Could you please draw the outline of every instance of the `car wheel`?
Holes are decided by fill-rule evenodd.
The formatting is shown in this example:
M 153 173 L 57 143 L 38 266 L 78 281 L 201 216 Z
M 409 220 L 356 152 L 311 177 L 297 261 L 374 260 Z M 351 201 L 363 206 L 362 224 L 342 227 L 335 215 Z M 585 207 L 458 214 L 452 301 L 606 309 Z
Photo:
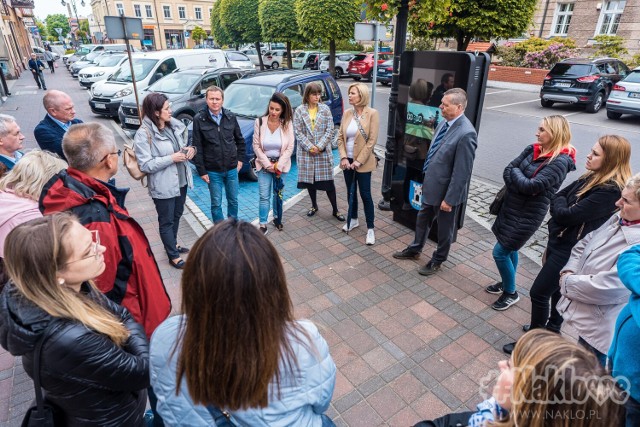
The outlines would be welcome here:
M 271 65 L 272 70 L 273 69 L 277 69 L 279 67 L 279 63 L 277 61 L 273 61 Z
M 244 175 L 244 177 L 249 181 L 256 182 L 258 181 L 257 172 L 255 168 L 251 167 L 250 166 L 248 170 Z
M 190 115 L 186 113 L 182 113 L 178 115 L 175 118 L 181 121 L 184 125 L 188 127 L 191 122 L 193 121 L 193 117 Z
M 336 79 L 340 79 L 341 78 L 343 74 L 343 70 L 339 67 L 336 67 L 335 70 L 335 77 Z
M 604 93 L 602 92 L 598 92 L 594 97 L 591 103 L 587 104 L 586 108 L 586 112 L 591 113 L 597 113 L 601 108 L 603 104 L 604 100 Z
M 353 80 L 358 81 L 362 80 L 361 79 L 361 77 L 353 77 Z
M 552 101 L 541 99 L 541 106 L 545 108 L 550 108 L 554 105 L 554 101 Z
M 385 81 L 381 81 L 380 83 L 384 86 L 388 86 L 389 84 L 389 82 Z
M 365 80 L 368 81 L 372 81 L 372 77 L 373 71 L 371 71 L 366 77 L 365 75 Z
M 607 117 L 610 119 L 617 120 L 621 118 L 622 114 L 623 113 L 619 113 L 607 110 Z

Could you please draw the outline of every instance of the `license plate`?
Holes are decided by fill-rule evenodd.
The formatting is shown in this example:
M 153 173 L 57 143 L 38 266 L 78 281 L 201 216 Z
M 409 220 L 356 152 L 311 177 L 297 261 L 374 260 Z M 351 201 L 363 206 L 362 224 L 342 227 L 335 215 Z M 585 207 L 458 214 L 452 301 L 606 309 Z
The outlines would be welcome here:
M 139 119 L 131 118 L 125 118 L 125 123 L 130 124 L 136 125 L 140 125 L 140 121 Z
M 631 91 L 628 95 L 629 98 L 640 98 L 640 93 L 632 92 Z
M 95 103 L 95 107 L 93 108 L 100 109 L 107 109 L 107 108 L 106 104 L 102 103 Z
M 570 83 L 558 82 L 560 83 L 555 83 L 555 86 L 558 87 L 570 87 L 571 85 L 571 83 Z

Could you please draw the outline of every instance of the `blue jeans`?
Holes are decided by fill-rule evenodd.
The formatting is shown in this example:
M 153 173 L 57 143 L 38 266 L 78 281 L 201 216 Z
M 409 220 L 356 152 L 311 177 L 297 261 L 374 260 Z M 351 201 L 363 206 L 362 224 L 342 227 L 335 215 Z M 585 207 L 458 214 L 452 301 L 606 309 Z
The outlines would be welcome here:
M 629 399 L 625 405 L 626 415 L 626 422 L 625 427 L 635 427 L 640 425 L 640 402 L 637 401 L 630 396 L 629 395 Z
M 348 194 L 348 201 L 350 204 L 350 213 L 352 219 L 358 219 L 358 205 L 357 194 L 359 189 L 364 208 L 365 217 L 368 229 L 374 229 L 374 206 L 371 191 L 371 172 L 359 173 L 353 170 L 344 170 L 343 172 Z M 352 196 L 350 193 L 352 185 L 355 175 L 356 184 L 354 187 L 354 193 Z M 349 162 L 353 162 L 350 158 Z
M 581 337 L 580 336 L 577 343 L 581 345 L 585 348 L 594 354 L 603 368 L 606 368 L 607 356 L 607 355 L 602 353 L 598 350 L 592 346 L 585 340 Z
M 224 186 L 227 202 L 227 217 L 237 219 L 238 215 L 238 197 L 239 185 L 238 172 L 235 167 L 225 172 L 218 172 L 208 171 L 207 173 L 210 181 L 208 185 L 211 199 L 211 211 L 213 222 L 218 223 L 224 220 L 222 209 L 222 191 Z
M 273 193 L 273 184 L 274 174 L 261 169 L 261 170 L 257 172 L 259 188 L 259 223 L 263 225 L 267 224 L 268 217 L 271 206 L 275 209 L 276 199 Z M 287 174 L 282 172 L 281 176 L 283 180 Z
M 335 423 L 325 414 L 322 414 L 321 418 L 322 420 L 322 427 L 335 427 Z
M 505 248 L 500 243 L 496 243 L 492 254 L 502 280 L 503 291 L 509 293 L 513 294 L 516 290 L 515 278 L 518 261 L 518 251 L 513 251 Z

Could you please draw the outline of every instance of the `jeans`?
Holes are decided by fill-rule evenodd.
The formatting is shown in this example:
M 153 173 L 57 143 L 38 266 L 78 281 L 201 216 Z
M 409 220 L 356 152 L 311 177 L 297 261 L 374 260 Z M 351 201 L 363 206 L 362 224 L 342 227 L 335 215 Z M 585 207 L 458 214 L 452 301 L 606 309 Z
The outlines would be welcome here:
M 640 402 L 637 401 L 630 396 L 625 405 L 626 417 L 626 423 L 625 427 L 636 427 L 640 425 Z
M 227 206 L 227 217 L 237 219 L 238 215 L 238 199 L 239 183 L 238 172 L 235 167 L 225 172 L 218 172 L 208 171 L 207 173 L 210 181 L 208 185 L 211 199 L 211 211 L 213 222 L 218 223 L 224 220 L 222 209 L 222 195 L 223 185 L 226 194 Z
M 364 206 L 364 211 L 368 230 L 374 228 L 374 206 L 371 194 L 371 172 L 359 173 L 353 170 L 344 170 L 343 172 L 348 194 L 348 201 L 350 205 L 348 213 L 350 213 L 352 219 L 358 219 L 358 202 L 357 198 L 358 188 L 359 188 L 362 201 Z M 353 187 L 354 191 L 354 195 L 350 194 L 354 178 L 355 174 L 356 185 Z
M 606 368 L 607 355 L 599 351 L 592 346 L 581 337 L 580 336 L 577 343 L 581 345 L 585 348 L 594 354 L 603 368 Z
M 322 423 L 322 427 L 335 427 L 335 423 L 325 414 L 323 414 L 321 415 Z
M 563 317 L 557 311 L 556 306 L 560 298 L 559 273 L 569 260 L 571 248 L 566 249 L 564 248 L 557 249 L 548 245 L 546 252 L 546 260 L 539 272 L 531 288 L 530 293 L 532 307 L 531 314 L 531 328 L 545 328 L 548 324 L 553 330 L 560 329 L 563 322 Z
M 500 243 L 496 243 L 493 250 L 493 257 L 502 280 L 502 284 L 504 292 L 512 294 L 516 291 L 515 277 L 518 263 L 518 251 L 513 251 L 505 248 Z
M 159 233 L 169 260 L 180 258 L 180 254 L 177 249 L 177 237 L 180 219 L 183 213 L 186 199 L 187 189 L 186 185 L 180 188 L 180 196 L 167 199 L 153 199 L 158 216 L 159 228 Z
M 276 198 L 273 192 L 273 182 L 274 174 L 261 169 L 257 172 L 259 188 L 259 222 L 262 226 L 267 224 L 269 211 L 272 205 L 275 213 Z M 284 181 L 286 174 L 282 172 L 281 176 Z
M 46 85 L 42 71 L 37 71 L 39 72 L 32 72 L 34 79 L 36 82 L 39 88 L 46 90 Z
M 417 214 L 414 240 L 407 248 L 413 252 L 418 253 L 422 251 L 431 228 L 437 218 L 437 231 L 438 235 L 437 247 L 432 256 L 432 262 L 440 264 L 447 260 L 448 255 L 455 231 L 456 223 L 456 219 L 460 205 L 453 206 L 451 212 L 446 212 L 440 209 L 440 205 L 436 206 L 429 205 L 422 203 L 421 208 Z

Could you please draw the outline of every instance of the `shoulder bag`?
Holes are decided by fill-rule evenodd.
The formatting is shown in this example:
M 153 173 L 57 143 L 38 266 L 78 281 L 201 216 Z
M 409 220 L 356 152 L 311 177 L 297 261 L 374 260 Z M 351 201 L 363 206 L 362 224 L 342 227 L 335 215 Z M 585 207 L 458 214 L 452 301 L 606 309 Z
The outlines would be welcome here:
M 353 115 L 353 116 L 356 123 L 359 131 L 361 135 L 364 139 L 365 140 L 365 144 L 369 142 L 369 137 L 364 130 L 361 124 L 359 119 L 355 113 L 355 109 Z M 377 167 L 380 160 L 380 159 L 376 153 L 375 153 L 372 148 L 372 153 L 374 156 L 376 160 L 376 167 Z
M 123 158 L 123 164 L 133 179 L 141 181 L 144 188 L 149 183 L 145 184 L 146 173 L 141 171 L 138 163 L 133 141 L 124 143 Z M 148 138 L 148 142 L 150 146 L 152 145 L 151 134 L 151 129 L 145 128 L 147 132 Z
M 37 344 L 34 353 L 34 363 L 33 367 L 35 399 L 35 406 L 33 403 L 28 409 L 23 419 L 21 427 L 50 427 L 63 426 L 62 418 L 60 409 L 44 398 L 42 391 L 40 379 L 40 362 L 43 343 L 45 339 L 49 334 L 55 322 L 53 320 L 47 327 Z

